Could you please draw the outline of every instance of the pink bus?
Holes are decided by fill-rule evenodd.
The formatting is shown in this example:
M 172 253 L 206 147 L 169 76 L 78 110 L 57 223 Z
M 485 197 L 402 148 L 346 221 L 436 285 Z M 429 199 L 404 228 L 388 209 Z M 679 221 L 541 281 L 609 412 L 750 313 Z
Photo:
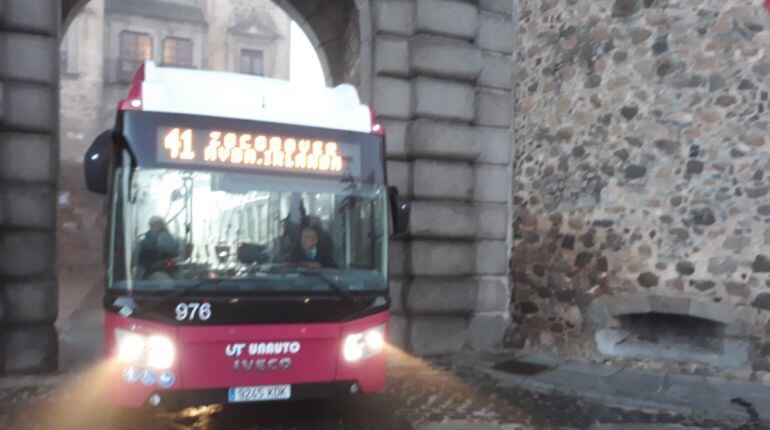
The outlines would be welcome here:
M 146 406 L 172 408 L 201 404 L 272 401 L 356 395 L 382 391 L 386 384 L 386 335 L 390 303 L 387 279 L 389 235 L 406 231 L 410 204 L 386 183 L 384 131 L 350 85 L 329 88 L 305 88 L 283 81 L 248 75 L 159 67 L 148 61 L 138 70 L 127 98 L 118 103 L 115 127 L 96 138 L 83 159 L 88 189 L 109 196 L 104 336 L 109 363 L 108 396 L 113 404 L 126 407 Z

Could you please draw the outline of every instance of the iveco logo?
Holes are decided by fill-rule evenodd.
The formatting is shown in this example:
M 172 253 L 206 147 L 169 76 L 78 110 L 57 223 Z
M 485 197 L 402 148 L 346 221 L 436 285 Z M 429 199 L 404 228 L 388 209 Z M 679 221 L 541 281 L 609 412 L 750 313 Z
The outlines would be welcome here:
M 287 357 L 282 358 L 260 359 L 235 359 L 233 366 L 233 371 L 237 372 L 240 371 L 256 371 L 279 370 L 285 370 L 290 368 L 292 364 L 291 358 Z
M 284 370 L 289 369 L 292 364 L 292 359 L 288 357 L 256 358 L 239 358 L 245 356 L 255 356 L 294 355 L 299 353 L 301 346 L 299 342 L 295 341 L 286 341 L 282 342 L 255 342 L 247 343 L 243 342 L 228 344 L 225 348 L 225 355 L 228 357 L 234 357 L 233 367 L 233 371 L 237 372 L 246 371 L 261 371 Z

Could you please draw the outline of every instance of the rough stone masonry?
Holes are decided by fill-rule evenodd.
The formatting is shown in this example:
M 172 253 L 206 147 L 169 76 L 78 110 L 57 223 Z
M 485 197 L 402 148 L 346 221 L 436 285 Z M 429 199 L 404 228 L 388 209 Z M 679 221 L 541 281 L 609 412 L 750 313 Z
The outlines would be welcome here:
M 677 315 L 712 322 L 719 327 L 710 335 L 726 337 L 715 353 L 739 353 L 738 362 L 731 362 L 726 371 L 734 376 L 768 379 L 770 364 L 770 125 L 768 94 L 770 90 L 770 16 L 760 0 L 521 0 L 519 9 L 515 120 L 514 239 L 511 263 L 513 290 L 511 310 L 515 322 L 507 337 L 511 345 L 543 349 L 563 355 L 599 358 L 600 334 L 609 329 L 628 335 L 623 316 L 645 314 Z

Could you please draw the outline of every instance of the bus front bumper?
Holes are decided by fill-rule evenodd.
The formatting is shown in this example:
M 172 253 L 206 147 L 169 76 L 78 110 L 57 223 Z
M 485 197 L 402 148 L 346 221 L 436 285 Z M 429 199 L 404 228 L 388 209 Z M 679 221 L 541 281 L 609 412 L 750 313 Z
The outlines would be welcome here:
M 235 404 L 230 399 L 229 388 L 217 388 L 212 389 L 168 390 L 158 390 L 149 395 L 143 406 L 150 408 L 158 408 L 174 410 L 195 406 L 217 404 Z M 334 381 L 336 382 L 291 384 L 291 401 L 349 397 L 362 394 L 360 386 L 354 381 Z M 287 400 L 273 400 L 260 402 L 242 402 L 252 404 Z

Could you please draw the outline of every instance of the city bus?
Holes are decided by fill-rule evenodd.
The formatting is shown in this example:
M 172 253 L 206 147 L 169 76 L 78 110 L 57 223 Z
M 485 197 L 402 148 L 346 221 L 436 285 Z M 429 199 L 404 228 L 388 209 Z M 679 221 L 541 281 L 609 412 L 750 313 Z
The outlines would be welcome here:
M 159 67 L 149 60 L 138 69 L 127 97 L 118 103 L 115 126 L 95 139 L 83 158 L 87 189 L 106 195 L 109 217 L 106 247 L 104 340 L 108 363 L 107 396 L 112 404 L 122 407 L 182 407 L 190 405 L 275 401 L 358 395 L 382 391 L 386 384 L 386 334 L 390 303 L 387 278 L 389 236 L 406 231 L 411 205 L 386 179 L 384 131 L 370 108 L 360 102 L 355 87 L 343 84 L 333 88 L 305 88 L 286 81 L 242 74 Z

